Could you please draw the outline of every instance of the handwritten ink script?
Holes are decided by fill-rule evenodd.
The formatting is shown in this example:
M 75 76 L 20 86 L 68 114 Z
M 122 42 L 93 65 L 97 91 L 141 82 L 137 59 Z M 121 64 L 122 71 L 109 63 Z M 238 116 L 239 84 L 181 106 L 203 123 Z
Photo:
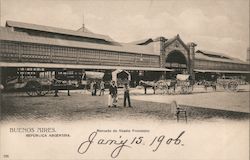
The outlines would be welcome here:
M 105 139 L 101 137 L 100 137 L 98 132 L 94 131 L 88 137 L 86 141 L 84 141 L 78 146 L 77 151 L 79 154 L 83 154 L 87 153 L 90 148 L 94 149 L 94 146 L 97 145 L 109 146 L 113 145 L 115 147 L 112 151 L 110 155 L 112 158 L 116 158 L 121 154 L 122 150 L 126 148 L 130 149 L 134 146 L 138 146 L 139 147 L 142 145 L 147 146 L 154 152 L 156 152 L 161 146 L 174 145 L 184 146 L 184 145 L 181 138 L 182 138 L 185 132 L 185 131 L 180 132 L 176 137 L 168 137 L 164 135 L 156 136 L 148 141 L 147 137 L 141 136 L 137 136 L 129 138 L 124 138 L 120 136 L 116 139 Z M 148 142 L 150 143 L 145 143 Z

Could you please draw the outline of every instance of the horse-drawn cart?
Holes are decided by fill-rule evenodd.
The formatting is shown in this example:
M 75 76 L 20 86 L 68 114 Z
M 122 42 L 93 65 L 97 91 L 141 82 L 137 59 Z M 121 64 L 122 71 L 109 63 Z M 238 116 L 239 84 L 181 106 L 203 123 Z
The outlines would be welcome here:
M 52 82 L 50 79 L 46 78 L 32 78 L 26 77 L 28 78 L 20 79 L 16 78 L 9 81 L 8 82 L 6 87 L 6 90 L 23 90 L 30 96 L 43 96 L 47 94 L 51 89 Z
M 216 78 L 218 79 L 207 81 L 209 80 L 202 80 L 199 84 L 204 86 L 205 90 L 206 90 L 206 92 L 208 87 L 212 87 L 215 92 L 218 88 L 222 88 L 225 91 L 233 92 L 237 92 L 239 90 L 239 86 L 243 81 L 244 83 L 244 80 L 229 78 L 231 77 L 219 77 L 221 78 Z
M 54 91 L 55 90 L 69 89 L 77 88 L 79 84 L 74 83 L 74 81 L 68 80 L 63 80 L 44 78 L 26 78 L 18 81 L 17 79 L 16 79 L 7 83 L 7 85 L 6 89 L 9 90 L 18 90 L 25 91 L 28 95 L 32 97 L 37 96 L 44 96 L 49 93 Z
M 176 77 L 176 79 L 171 79 L 155 81 L 140 81 L 140 85 L 142 85 L 143 86 L 145 90 L 145 95 L 146 93 L 147 88 L 152 88 L 154 91 L 154 95 L 155 93 L 168 94 L 173 94 L 177 93 L 182 94 L 187 94 L 192 92 L 193 90 L 193 84 L 190 80 L 190 75 L 184 74 L 178 74 Z
M 217 80 L 217 85 L 222 87 L 227 91 L 233 92 L 237 92 L 238 90 L 239 83 L 237 79 L 224 78 L 220 78 L 218 79 Z
M 193 90 L 193 85 L 191 81 L 190 80 L 190 75 L 186 74 L 177 74 L 176 79 L 177 80 L 176 89 L 180 88 L 180 91 L 178 91 L 182 94 L 187 94 L 192 92 Z
M 58 70 L 33 69 L 33 68 L 29 69 L 25 69 L 21 68 L 23 69 L 19 69 L 17 75 L 13 76 L 8 78 L 10 79 L 6 79 L 5 90 L 8 91 L 22 91 L 26 92 L 29 96 L 43 96 L 49 93 L 60 90 L 68 90 L 80 88 L 84 89 L 87 85 L 89 85 L 91 80 L 95 79 L 99 79 L 103 77 L 104 73 L 99 73 L 87 71 L 86 72 L 81 70 L 66 70 L 62 69 Z

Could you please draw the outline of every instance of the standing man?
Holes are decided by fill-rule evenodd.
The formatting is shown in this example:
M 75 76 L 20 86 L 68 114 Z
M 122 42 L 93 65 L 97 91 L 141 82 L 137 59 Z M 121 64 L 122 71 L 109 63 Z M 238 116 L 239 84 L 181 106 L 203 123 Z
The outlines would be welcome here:
M 114 103 L 116 102 L 117 92 L 117 88 L 115 84 L 115 81 L 112 81 L 109 88 L 109 92 L 108 103 L 108 107 L 116 107 L 116 105 Z
M 53 82 L 53 86 L 55 86 L 55 93 L 54 97 L 58 97 L 58 87 L 57 82 L 54 78 Z
M 105 84 L 104 81 L 101 81 L 100 84 L 100 92 L 99 96 L 104 95 L 105 88 Z
M 144 85 L 144 94 L 147 94 L 147 87 L 148 86 Z
M 94 96 L 96 96 L 97 90 L 97 82 L 95 80 L 93 85 L 94 91 Z
M 72 86 L 71 80 L 68 80 L 67 83 L 68 96 L 70 96 L 70 92 L 71 84 Z
M 127 83 L 125 83 L 124 88 L 124 107 L 126 107 L 126 100 L 128 100 L 128 104 L 130 108 L 131 106 L 132 108 L 130 100 L 129 87 Z
M 93 80 L 90 84 L 91 95 L 94 96 L 94 83 Z

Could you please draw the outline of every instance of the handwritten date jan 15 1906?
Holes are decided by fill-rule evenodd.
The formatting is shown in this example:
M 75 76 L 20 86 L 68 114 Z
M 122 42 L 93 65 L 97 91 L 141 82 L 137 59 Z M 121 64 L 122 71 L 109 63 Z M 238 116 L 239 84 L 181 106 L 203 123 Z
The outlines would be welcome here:
M 125 148 L 131 148 L 134 146 L 138 146 L 142 145 L 147 146 L 151 148 L 153 152 L 156 152 L 161 146 L 174 145 L 184 146 L 184 145 L 181 138 L 182 138 L 185 132 L 185 131 L 180 132 L 175 138 L 173 137 L 168 137 L 164 135 L 156 136 L 149 140 L 145 140 L 148 138 L 147 137 L 141 136 L 137 136 L 129 138 L 122 138 L 122 136 L 120 136 L 116 139 L 105 139 L 99 136 L 97 131 L 93 131 L 89 136 L 86 141 L 84 141 L 78 146 L 77 151 L 80 154 L 85 154 L 90 148 L 94 148 L 95 145 L 101 145 L 105 146 L 107 145 L 111 145 L 115 146 L 114 150 L 111 152 L 110 156 L 113 158 L 117 158 L 120 154 L 124 147 Z

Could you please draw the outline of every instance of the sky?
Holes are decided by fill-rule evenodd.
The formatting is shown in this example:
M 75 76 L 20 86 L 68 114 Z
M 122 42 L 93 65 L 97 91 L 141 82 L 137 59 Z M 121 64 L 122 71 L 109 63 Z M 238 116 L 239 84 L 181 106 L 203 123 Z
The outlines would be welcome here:
M 116 41 L 123 42 L 129 42 L 149 38 L 155 38 L 161 36 L 169 38 L 179 34 L 181 39 L 186 43 L 193 42 L 198 45 L 196 49 L 200 49 L 223 53 L 246 61 L 247 48 L 249 47 L 249 9 L 250 7 L 249 0 L 125 0 L 35 0 L 1 0 L 1 26 L 5 25 L 6 20 L 11 20 L 69 29 L 76 30 L 82 26 L 83 20 L 86 27 L 93 32 L 101 34 L 108 35 Z

